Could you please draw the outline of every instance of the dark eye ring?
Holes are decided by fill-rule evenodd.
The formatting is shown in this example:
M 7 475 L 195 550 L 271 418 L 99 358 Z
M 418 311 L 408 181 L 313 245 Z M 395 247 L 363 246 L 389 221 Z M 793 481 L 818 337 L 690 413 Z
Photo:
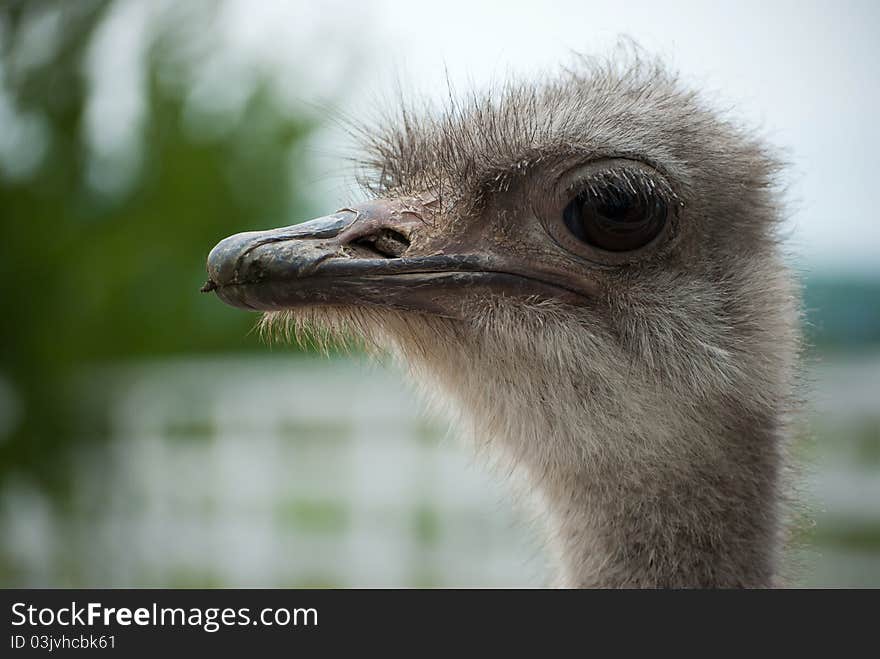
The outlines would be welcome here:
M 636 250 L 649 244 L 661 233 L 667 221 L 669 210 L 667 202 L 661 195 L 643 192 L 632 186 L 618 185 L 605 181 L 601 185 L 593 186 L 576 196 L 563 210 L 563 221 L 570 232 L 581 241 L 596 248 L 610 252 L 627 252 Z

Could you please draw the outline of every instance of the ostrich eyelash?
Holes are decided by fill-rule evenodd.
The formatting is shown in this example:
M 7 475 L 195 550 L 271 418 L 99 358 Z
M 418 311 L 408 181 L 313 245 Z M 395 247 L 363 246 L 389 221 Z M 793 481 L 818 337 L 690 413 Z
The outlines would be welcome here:
M 565 191 L 565 196 L 570 199 L 576 196 L 582 196 L 602 200 L 624 193 L 643 203 L 653 203 L 658 201 L 672 207 L 683 207 L 684 203 L 668 183 L 663 179 L 639 168 L 631 167 L 612 167 L 591 173 L 589 177 L 569 185 Z

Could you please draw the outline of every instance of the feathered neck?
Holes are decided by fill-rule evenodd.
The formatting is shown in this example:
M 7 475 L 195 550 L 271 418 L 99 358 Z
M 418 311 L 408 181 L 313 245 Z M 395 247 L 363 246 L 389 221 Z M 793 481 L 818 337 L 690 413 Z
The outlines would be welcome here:
M 522 314 L 504 321 L 497 311 L 486 325 L 435 327 L 427 334 L 411 324 L 394 328 L 395 343 L 415 378 L 430 397 L 440 398 L 479 445 L 525 476 L 526 495 L 541 499 L 553 549 L 561 565 L 560 585 L 572 587 L 769 587 L 775 582 L 781 545 L 781 472 L 784 466 L 786 396 L 770 394 L 787 389 L 791 351 L 779 350 L 782 366 L 771 373 L 779 380 L 763 381 L 740 363 L 721 364 L 717 347 L 677 346 L 688 354 L 654 355 L 653 368 L 627 361 L 598 326 L 589 327 L 551 307 L 542 307 L 540 326 L 532 326 Z M 663 364 L 685 364 L 677 371 Z

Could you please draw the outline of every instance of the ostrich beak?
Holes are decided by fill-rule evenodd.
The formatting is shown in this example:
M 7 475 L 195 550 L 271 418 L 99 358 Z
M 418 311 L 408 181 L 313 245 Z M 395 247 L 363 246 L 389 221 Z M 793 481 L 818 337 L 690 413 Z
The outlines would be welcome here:
M 429 212 L 423 202 L 377 200 L 300 224 L 271 230 L 240 233 L 224 239 L 213 248 L 207 259 L 208 281 L 202 291 L 215 293 L 225 303 L 248 310 L 271 311 L 303 306 L 377 306 L 445 314 L 449 312 L 449 301 L 467 290 L 522 295 L 561 296 L 559 287 L 514 272 L 515 268 L 499 256 L 461 248 L 435 249 L 426 254 L 410 248 L 413 236 L 426 228 Z

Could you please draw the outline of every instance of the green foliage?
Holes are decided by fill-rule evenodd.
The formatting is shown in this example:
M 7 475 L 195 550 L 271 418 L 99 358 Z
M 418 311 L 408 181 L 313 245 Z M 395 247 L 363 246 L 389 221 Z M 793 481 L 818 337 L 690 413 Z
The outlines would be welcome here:
M 255 315 L 232 312 L 211 296 L 199 294 L 207 252 L 221 238 L 235 232 L 289 223 L 308 216 L 295 183 L 304 179 L 290 153 L 314 129 L 308 120 L 283 113 L 265 84 L 257 84 L 243 112 L 229 130 L 209 139 L 192 137 L 183 119 L 186 88 L 162 82 L 160 48 L 154 47 L 147 59 L 147 118 L 137 178 L 123 195 L 103 195 L 88 183 L 89 154 L 83 129 L 89 86 L 83 73 L 85 53 L 96 29 L 112 4 L 82 3 L 66 17 L 51 59 L 19 76 L 7 75 L 6 88 L 22 111 L 36 110 L 48 121 L 49 148 L 39 167 L 22 180 L 0 179 L 0 279 L 3 283 L 0 299 L 0 375 L 9 381 L 20 400 L 21 417 L 12 434 L 0 442 L 0 479 L 21 470 L 49 485 L 62 485 L 65 460 L 75 443 L 103 435 L 106 425 L 100 403 L 89 405 L 75 384 L 83 368 L 128 359 L 172 354 L 257 349 L 260 341 L 251 331 Z M 25 13 L 19 3 L 0 10 L 9 38 L 3 41 L 2 57 L 8 63 Z

